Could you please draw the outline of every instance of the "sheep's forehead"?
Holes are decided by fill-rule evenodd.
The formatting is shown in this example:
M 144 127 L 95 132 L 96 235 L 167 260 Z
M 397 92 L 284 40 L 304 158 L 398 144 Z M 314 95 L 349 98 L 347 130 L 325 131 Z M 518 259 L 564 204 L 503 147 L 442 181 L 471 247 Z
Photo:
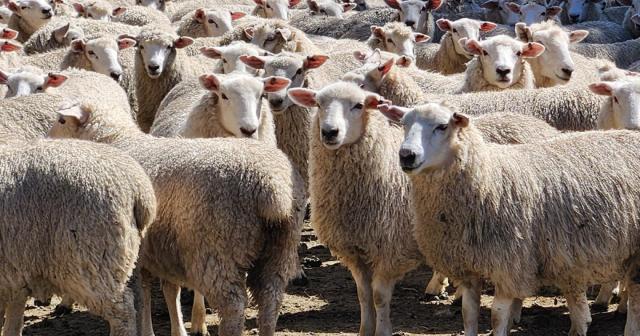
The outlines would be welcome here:
M 215 9 L 211 10 L 207 10 L 206 14 L 207 18 L 218 18 L 220 19 L 231 18 L 230 12 L 225 10 L 218 10 Z
M 113 38 L 102 37 L 100 38 L 94 39 L 87 42 L 87 47 L 93 49 L 118 49 L 117 41 Z
M 15 84 L 27 82 L 28 83 L 37 85 L 44 84 L 44 77 L 42 74 L 38 74 L 31 72 L 27 71 L 23 71 L 14 74 L 9 77 L 9 83 Z
M 400 3 L 400 7 L 401 7 L 403 11 L 407 11 L 412 10 L 417 11 L 421 10 L 425 3 L 419 0 L 409 0 L 407 1 L 401 1 Z
M 410 115 L 413 114 L 414 120 L 434 125 L 448 123 L 454 113 L 451 110 L 444 106 L 440 104 L 436 103 L 428 103 L 423 105 L 417 106 L 410 112 Z
M 268 60 L 266 66 L 271 69 L 276 70 L 289 70 L 294 69 L 296 70 L 302 67 L 304 61 L 302 57 L 298 57 L 288 56 L 278 55 L 280 56 L 273 57 Z
M 227 92 L 235 92 L 240 95 L 244 95 L 250 93 L 261 93 L 263 89 L 263 82 L 259 79 L 255 77 L 246 75 L 232 75 L 228 76 L 221 81 L 221 87 L 222 91 Z
M 326 87 L 319 91 L 317 95 L 317 100 L 322 107 L 336 101 L 349 102 L 357 103 L 358 102 L 362 102 L 366 96 L 366 92 L 360 88 L 355 83 L 345 82 L 337 82 Z
M 140 42 L 138 43 L 165 45 L 166 46 L 172 45 L 176 37 L 168 33 L 154 30 L 155 31 L 143 31 L 139 34 L 137 40 Z
M 253 45 L 245 44 L 235 45 L 230 45 L 225 48 L 219 48 L 219 51 L 225 56 L 229 57 L 234 56 L 238 57 L 242 55 L 257 56 L 259 55 L 259 49 Z
M 411 37 L 413 32 L 410 27 L 406 26 L 404 23 L 398 22 L 391 22 L 386 24 L 383 28 L 385 32 L 385 34 L 389 34 L 402 38 L 409 38 Z
M 543 41 L 545 45 L 558 44 L 569 44 L 569 39 L 568 34 L 560 29 L 547 29 L 549 30 L 534 31 L 533 34 L 534 41 L 539 40 Z
M 480 42 L 481 46 L 485 49 L 489 51 L 495 51 L 497 52 L 509 50 L 516 52 L 522 49 L 522 43 L 512 38 L 504 36 L 496 36 L 496 37 Z
M 93 11 L 95 13 L 108 14 L 112 11 L 112 7 L 110 3 L 102 2 L 94 2 L 87 5 L 87 10 Z
M 287 1 L 289 0 L 266 0 L 267 3 L 272 6 L 276 6 L 275 5 L 288 7 L 289 2 Z
M 451 24 L 452 28 L 454 28 L 458 30 L 464 29 L 470 31 L 475 30 L 479 30 L 481 25 L 479 21 L 467 18 L 463 18 L 452 22 Z

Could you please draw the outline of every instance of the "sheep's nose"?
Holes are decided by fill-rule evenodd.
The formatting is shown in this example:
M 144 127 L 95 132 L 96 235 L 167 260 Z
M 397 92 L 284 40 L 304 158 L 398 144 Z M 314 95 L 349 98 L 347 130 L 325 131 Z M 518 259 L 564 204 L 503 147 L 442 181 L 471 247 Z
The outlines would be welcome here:
M 122 74 L 119 72 L 111 72 L 110 75 L 110 77 L 117 81 L 119 81 L 121 77 Z
M 575 23 L 576 22 L 579 20 L 579 15 L 570 15 L 569 17 L 571 21 Z
M 256 129 L 255 128 L 249 129 L 243 127 L 239 129 L 242 133 L 244 135 L 248 137 L 251 137 L 256 131 Z
M 510 69 L 502 67 L 498 67 L 497 69 L 496 67 L 496 72 L 502 77 L 504 77 L 508 75 L 511 71 Z
M 148 65 L 148 69 L 153 72 L 155 72 L 159 70 L 160 66 L 158 65 Z
M 42 9 L 41 12 L 44 14 L 50 14 L 51 12 L 51 8 L 44 8 L 46 9 Z
M 415 164 L 416 155 L 412 150 L 404 148 L 401 148 L 399 152 L 400 163 L 402 167 L 411 167 Z
M 323 128 L 321 132 L 322 133 L 322 137 L 326 140 L 333 140 L 337 137 L 339 133 L 339 129 L 335 128 Z
M 272 108 L 277 108 L 281 107 L 283 103 L 283 99 L 281 98 L 271 98 L 273 99 L 269 99 L 269 104 L 270 104 Z
M 413 27 L 415 25 L 415 21 L 407 20 L 406 22 L 405 20 L 405 25 L 410 26 L 408 27 Z
M 570 68 L 562 68 L 562 71 L 566 76 L 571 77 L 572 73 L 573 73 L 574 69 Z

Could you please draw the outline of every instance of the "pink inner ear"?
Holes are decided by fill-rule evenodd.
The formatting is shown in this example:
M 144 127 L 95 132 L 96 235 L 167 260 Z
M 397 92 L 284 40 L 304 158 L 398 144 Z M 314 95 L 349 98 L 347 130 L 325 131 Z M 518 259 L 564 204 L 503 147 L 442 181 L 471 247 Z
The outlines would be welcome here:
M 547 10 L 546 14 L 549 16 L 555 16 L 561 13 L 562 9 L 561 7 L 557 6 L 553 6 L 548 9 Z
M 8 80 L 9 74 L 5 73 L 4 71 L 0 70 L 0 84 L 6 84 L 7 80 Z
M 387 74 L 391 69 L 393 65 L 394 61 L 393 57 L 392 59 L 387 60 L 384 64 L 378 67 L 378 70 L 383 76 Z
M 437 10 L 442 4 L 442 0 L 430 0 L 429 3 L 429 9 L 433 11 L 433 10 Z
M 180 37 L 174 41 L 174 46 L 179 49 L 182 48 L 184 48 L 192 44 L 195 41 L 191 38 L 182 36 Z
M 127 8 L 125 7 L 118 7 L 113 10 L 112 16 L 117 16 L 121 15 L 126 12 Z
M 523 57 L 527 57 L 532 58 L 536 57 L 543 53 L 545 49 L 545 47 L 538 43 L 530 42 L 523 48 L 522 55 Z
M 230 12 L 232 20 L 237 20 L 247 15 L 245 14 L 247 13 L 242 12 Z
M 79 53 L 84 51 L 84 45 L 85 47 L 84 41 L 80 40 L 73 40 L 71 46 L 73 52 Z
M 384 31 L 382 27 L 373 26 L 371 27 L 373 35 L 378 38 L 384 39 L 385 38 L 385 34 Z
M 519 5 L 515 3 L 510 2 L 506 4 L 506 5 L 510 11 L 511 11 L 516 14 L 521 14 L 520 6 Z
M 312 56 L 308 56 L 305 61 L 305 68 L 310 69 L 314 69 L 319 67 L 325 63 L 329 58 L 329 56 L 323 55 L 314 55 Z
M 16 3 L 14 2 L 9 2 L 8 7 L 12 12 L 16 12 L 16 14 L 19 10 L 19 9 Z
M 301 0 L 289 0 L 289 8 L 295 7 L 300 1 Z
M 2 30 L 2 34 L 1 38 L 6 39 L 14 39 L 18 36 L 18 32 L 14 30 L 7 28 L 5 28 Z
M 497 24 L 492 22 L 483 22 L 480 27 L 480 31 L 487 32 L 489 32 L 493 30 L 497 27 Z
M 264 91 L 267 92 L 275 92 L 280 91 L 286 88 L 290 84 L 290 80 L 287 79 L 282 77 L 270 77 L 272 78 L 265 79 L 264 86 Z
M 358 51 L 354 51 L 353 55 L 355 59 L 359 61 L 363 61 L 366 60 L 367 56 L 368 56 L 366 52 Z
M 385 3 L 389 6 L 395 9 L 396 9 L 400 10 L 400 6 L 398 0 L 385 0 Z
M 241 61 L 251 67 L 255 69 L 263 69 L 265 64 L 264 60 L 263 60 L 259 58 L 260 57 L 243 55 L 239 57 Z
M 450 21 L 446 19 L 438 19 L 436 22 L 437 25 L 439 29 L 443 31 L 447 31 L 451 30 L 451 21 Z
M 83 14 L 85 13 L 85 9 L 83 5 L 83 4 L 78 3 L 74 3 L 73 6 L 76 11 L 81 14 Z
M 9 43 L 10 42 L 5 42 L 0 48 L 1 51 L 10 52 L 16 51 L 22 48 L 21 47 L 21 46 Z
M 132 39 L 128 38 L 123 38 L 118 40 L 118 46 L 120 50 L 126 49 L 135 45 L 136 43 L 136 41 Z
M 380 112 L 381 112 L 388 118 L 395 121 L 399 121 L 401 120 L 405 113 L 401 109 L 396 106 L 386 104 L 382 104 L 377 106 Z
M 590 90 L 594 93 L 600 95 L 609 96 L 612 94 L 613 88 L 609 85 L 605 83 L 594 83 L 589 85 Z
M 209 74 L 204 74 L 199 77 L 199 78 L 201 85 L 206 89 L 212 91 L 218 91 L 220 83 L 217 77 L 213 75 Z
M 314 107 L 318 105 L 315 98 L 315 94 L 313 91 L 302 89 L 290 89 L 287 94 L 298 104 L 302 105 L 306 107 Z
M 57 74 L 52 74 L 50 73 L 47 78 L 46 85 L 47 83 L 47 87 L 57 87 L 63 84 L 67 79 L 67 77 L 63 75 Z
M 194 19 L 198 22 L 203 23 L 205 20 L 205 11 L 201 8 L 198 8 L 194 14 Z
M 481 55 L 482 53 L 482 48 L 477 41 L 473 40 L 467 40 L 465 44 L 465 49 L 472 54 L 477 55 Z
M 207 57 L 215 59 L 219 59 L 221 56 L 221 52 L 212 47 L 202 47 L 200 50 L 201 53 Z
M 429 36 L 424 34 L 418 33 L 414 33 L 415 41 L 416 43 L 420 43 L 427 42 L 430 38 Z
M 252 39 L 253 37 L 253 33 L 254 33 L 252 28 L 248 28 L 244 29 L 244 34 L 245 34 L 247 38 Z
M 265 5 L 263 0 L 254 0 L 254 1 L 257 5 L 265 7 L 263 6 Z

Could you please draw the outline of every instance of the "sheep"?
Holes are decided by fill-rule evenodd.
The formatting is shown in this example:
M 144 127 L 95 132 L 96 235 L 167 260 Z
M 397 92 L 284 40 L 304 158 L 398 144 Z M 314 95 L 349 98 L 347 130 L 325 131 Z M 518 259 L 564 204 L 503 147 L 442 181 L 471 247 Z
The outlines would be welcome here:
M 488 21 L 508 25 L 514 25 L 520 21 L 520 17 L 513 11 L 508 8 L 507 3 L 511 2 L 508 0 L 486 0 L 481 6 L 485 11 L 485 20 Z
M 402 56 L 402 55 L 415 58 L 414 46 L 428 41 L 431 38 L 425 34 L 413 32 L 410 27 L 400 22 L 389 22 L 382 27 L 376 26 L 371 26 L 371 36 L 367 42 L 370 48 L 374 50 L 378 48 L 384 51 L 395 53 Z
M 164 97 L 175 85 L 184 79 L 206 72 L 207 67 L 214 66 L 205 62 L 206 58 L 190 58 L 181 49 L 193 43 L 193 39 L 186 37 L 180 37 L 151 26 L 143 28 L 137 38 L 137 50 L 135 60 L 135 79 L 136 95 L 139 107 L 138 114 L 136 119 L 143 131 L 148 132 L 153 122 L 157 108 Z
M 272 19 L 278 19 L 286 21 L 289 19 L 289 9 L 293 8 L 300 3 L 301 0 L 254 0 L 256 6 L 251 14 L 255 16 Z
M 12 72 L 7 72 L 0 70 L 0 84 L 8 86 L 5 98 L 7 98 L 23 96 L 35 93 L 44 92 L 51 87 L 56 87 L 61 85 L 66 81 L 67 77 L 61 74 L 51 73 L 47 74 L 43 74 L 41 70 L 37 68 L 27 66 Z
M 634 39 L 626 41 L 608 44 L 589 44 L 583 43 L 571 46 L 572 51 L 583 55 L 590 58 L 598 58 L 613 61 L 619 68 L 628 68 L 633 63 L 640 58 L 640 39 Z
M 561 22 L 564 24 L 572 24 L 589 21 L 599 21 L 604 19 L 604 10 L 606 6 L 606 0 L 567 0 L 564 4 L 563 10 L 561 14 Z
M 270 20 L 259 23 L 252 27 L 248 27 L 244 29 L 244 33 L 250 40 L 254 44 L 267 51 L 274 53 L 278 53 L 284 51 L 312 54 L 319 52 L 318 48 L 308 39 L 304 33 L 289 25 L 285 22 L 280 20 Z
M 118 7 L 114 8 L 111 3 L 103 0 L 96 0 L 86 4 L 86 5 L 80 2 L 73 3 L 74 8 L 80 17 L 97 20 L 106 21 L 111 21 L 115 17 L 125 12 L 126 8 L 122 7 Z
M 552 6 L 547 4 L 543 5 L 535 1 L 529 0 L 525 4 L 521 5 L 514 2 L 507 3 L 507 8 L 519 16 L 519 22 L 523 22 L 527 25 L 530 25 L 551 20 L 560 23 L 559 15 L 562 11 L 562 7 L 558 6 Z
M 52 137 L 70 137 L 107 143 L 125 151 L 140 163 L 152 180 L 158 200 L 158 217 L 148 231 L 140 252 L 139 264 L 142 268 L 143 299 L 141 328 L 143 335 L 152 335 L 149 277 L 158 275 L 163 281 L 163 290 L 170 313 L 173 335 L 186 335 L 179 306 L 180 284 L 205 294 L 210 304 L 219 309 L 221 317 L 219 332 L 224 335 L 241 335 L 244 324 L 244 310 L 247 303 L 246 285 L 259 306 L 258 323 L 260 334 L 273 335 L 279 309 L 287 282 L 295 272 L 304 209 L 301 179 L 284 154 L 277 149 L 253 140 L 235 139 L 162 139 L 145 135 L 124 109 L 79 102 L 82 103 L 60 111 L 62 121 L 54 124 L 48 134 Z
M 497 25 L 494 23 L 463 18 L 455 21 L 451 21 L 446 19 L 440 19 L 435 22 L 439 29 L 445 32 L 440 41 L 439 47 L 435 53 L 430 51 L 431 48 L 417 48 L 416 53 L 416 66 L 421 69 L 439 72 L 446 75 L 464 72 L 467 63 L 471 60 L 472 56 L 465 51 L 463 46 L 459 42 L 460 38 L 474 39 L 479 40 L 481 32 L 489 32 L 495 29 Z
M 255 3 L 251 0 L 246 0 L 235 3 L 235 2 L 224 3 L 224 2 L 209 0 L 187 0 L 189 1 L 180 2 L 179 6 L 169 14 L 170 21 L 174 24 L 184 19 L 199 8 L 237 11 L 249 14 L 252 12 L 255 7 Z
M 140 165 L 127 155 L 109 146 L 76 141 L 51 141 L 41 140 L 33 142 L 10 142 L 0 145 L 2 156 L 7 159 L 2 170 L 3 219 L 0 229 L 4 251 L 0 268 L 5 275 L 0 281 L 1 304 L 4 322 L 3 330 L 5 335 L 21 335 L 25 305 L 28 296 L 47 297 L 54 293 L 71 297 L 108 321 L 111 336 L 126 336 L 136 334 L 136 325 L 133 293 L 126 285 L 135 267 L 141 241 L 155 216 L 156 202 L 151 182 Z M 24 250 L 24 244 L 39 247 L 35 250 Z
M 442 4 L 442 0 L 430 0 L 425 2 L 417 0 L 385 0 L 385 3 L 389 6 L 399 11 L 399 20 L 404 23 L 415 31 L 432 37 L 434 42 L 438 42 L 440 37 L 436 29 L 435 29 L 433 12 L 440 8 Z
M 614 81 L 603 81 L 589 85 L 590 90 L 596 94 L 607 97 L 600 109 L 597 123 L 599 129 L 623 129 L 636 130 L 640 128 L 640 77 L 635 76 Z
M 343 14 L 355 8 L 358 4 L 348 2 L 342 3 L 338 3 L 332 0 L 307 0 L 308 7 L 312 15 L 321 15 L 340 18 L 343 18 Z
M 506 36 L 495 36 L 484 41 L 468 40 L 464 37 L 460 43 L 464 45 L 465 50 L 469 53 L 478 56 L 468 63 L 465 73 L 465 80 L 460 92 L 471 92 L 509 89 L 534 89 L 534 79 L 530 66 L 524 59 L 537 57 L 544 52 L 545 47 L 536 42 L 523 43 Z
M 232 30 L 232 21 L 237 20 L 245 16 L 247 13 L 236 11 L 230 11 L 222 9 L 211 9 L 199 8 L 190 15 L 185 16 L 179 23 L 179 25 L 176 31 L 178 35 L 191 37 L 195 38 L 200 37 L 211 37 L 220 36 L 227 32 Z
M 624 5 L 629 6 L 629 7 L 623 19 L 622 26 L 628 30 L 634 38 L 640 37 L 640 0 L 619 0 Z
M 508 335 L 514 301 L 530 295 L 542 284 L 553 284 L 561 288 L 567 299 L 572 323 L 570 335 L 585 335 L 590 318 L 585 290 L 587 284 L 610 281 L 622 276 L 630 280 L 635 277 L 637 266 L 631 257 L 638 252 L 638 233 L 635 227 L 635 181 L 636 146 L 640 144 L 640 137 L 629 131 L 576 133 L 557 137 L 544 142 L 514 146 L 487 144 L 477 128 L 469 118 L 441 104 L 431 103 L 418 114 L 409 114 L 407 120 L 399 109 L 393 110 L 405 126 L 405 140 L 400 149 L 400 165 L 411 178 L 416 219 L 415 234 L 421 250 L 430 264 L 448 274 L 462 285 L 465 334 L 476 335 L 479 309 L 479 278 L 489 278 L 497 287 L 492 309 L 492 326 L 494 335 Z M 624 335 L 633 335 L 639 332 L 635 314 L 629 313 Z M 637 306 L 637 298 L 630 292 L 630 307 Z M 457 237 L 452 248 L 449 237 Z M 638 287 L 634 282 L 628 282 L 631 288 Z M 558 258 L 559 250 L 567 252 Z M 602 168 L 594 172 L 594 164 Z M 490 222 L 491 230 L 483 226 Z M 442 247 L 441 242 L 447 242 L 447 248 Z M 492 240 L 501 241 L 497 246 Z
M 0 68 L 6 69 L 19 67 L 22 62 L 22 58 L 18 51 L 22 49 L 22 45 L 14 40 L 10 39 L 0 39 Z
M 114 8 L 111 3 L 101 0 L 95 0 L 85 5 L 81 3 L 73 3 L 75 9 L 81 17 L 97 20 L 119 22 L 125 24 L 137 26 L 143 26 L 151 24 L 171 26 L 171 22 L 164 13 L 152 8 L 141 6 L 136 6 L 124 7 L 120 6 Z
M 551 87 L 557 85 L 563 85 L 570 81 L 576 68 L 569 49 L 569 45 L 578 43 L 583 40 L 589 35 L 588 31 L 582 30 L 567 32 L 561 28 L 553 21 L 547 21 L 547 22 L 535 24 L 529 27 L 522 23 L 516 24 L 516 34 L 519 40 L 526 43 L 533 42 L 538 42 L 545 46 L 544 52 L 539 56 L 535 58 L 528 58 L 527 60 L 535 77 L 535 82 L 537 87 Z M 579 68 L 578 73 L 582 72 L 591 75 L 592 69 Z M 574 82 L 581 84 L 585 81 L 574 78 Z
M 228 74 L 234 71 L 248 73 L 254 75 L 258 75 L 261 73 L 259 70 L 246 66 L 246 64 L 240 60 L 240 57 L 244 55 L 251 56 L 270 56 L 271 54 L 252 44 L 247 43 L 243 41 L 235 41 L 226 46 L 214 47 L 204 47 L 200 49 L 201 53 L 205 56 L 214 59 L 220 59 L 219 66 L 220 67 L 214 68 L 214 72 Z
M 8 27 L 19 32 L 17 39 L 18 41 L 24 43 L 36 31 L 49 22 L 50 22 L 54 14 L 54 9 L 51 4 L 43 0 L 10 0 L 7 6 L 13 13 L 8 24 Z

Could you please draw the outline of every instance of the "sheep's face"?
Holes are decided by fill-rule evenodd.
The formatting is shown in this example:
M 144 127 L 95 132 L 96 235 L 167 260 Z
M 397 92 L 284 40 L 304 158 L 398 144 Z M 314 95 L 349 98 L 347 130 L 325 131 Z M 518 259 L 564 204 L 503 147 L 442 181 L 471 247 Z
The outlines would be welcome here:
M 194 13 L 194 19 L 198 22 L 203 25 L 206 35 L 211 37 L 220 36 L 233 29 L 232 22 L 233 21 L 245 16 L 245 13 L 239 12 L 232 12 L 224 10 L 208 10 L 201 8 Z
M 86 18 L 95 20 L 106 21 L 111 21 L 112 15 L 118 15 L 124 12 L 126 10 L 122 7 L 119 7 L 114 10 L 111 4 L 107 2 L 101 1 L 97 1 L 84 5 L 81 3 L 73 3 L 74 8 L 79 15 Z
M 565 9 L 567 13 L 570 23 L 576 23 L 586 21 L 595 21 L 599 20 L 606 6 L 606 2 L 602 0 L 567 0 L 565 4 Z
M 291 81 L 290 88 L 298 88 L 304 85 L 306 76 L 308 71 L 319 67 L 327 61 L 329 56 L 321 55 L 314 55 L 305 57 L 291 53 L 285 53 L 276 56 L 258 57 L 241 57 L 241 60 L 251 67 L 258 69 L 264 69 L 264 76 L 277 76 L 289 79 Z M 286 89 L 284 90 L 267 93 L 267 97 L 270 107 L 274 114 L 281 113 L 291 106 L 292 102 L 287 95 Z
M 532 42 L 525 44 L 509 37 L 503 36 L 498 36 L 482 41 L 461 39 L 461 43 L 464 43 L 466 51 L 478 56 L 482 66 L 482 70 L 484 79 L 491 84 L 503 89 L 507 88 L 519 81 L 523 70 L 523 66 L 524 58 L 533 58 L 537 57 L 544 52 L 545 47 L 538 43 Z
M 50 1 L 40 0 L 17 0 L 15 1 L 9 1 L 8 8 L 16 15 L 18 15 L 32 26 L 38 28 L 44 25 L 52 18 L 55 13 L 54 11 L 55 1 L 51 0 Z
M 2 24 L 7 25 L 9 22 L 12 14 L 13 14 L 11 10 L 9 8 L 2 6 L 0 6 L 0 24 Z
M 245 30 L 245 34 L 251 39 L 251 43 L 267 51 L 274 53 L 279 53 L 284 49 L 288 42 L 292 41 L 294 37 L 292 31 L 287 28 L 276 28 L 271 25 L 267 24 L 266 25 L 262 25 L 254 29 L 249 28 Z
M 45 92 L 46 88 L 60 86 L 66 81 L 67 77 L 63 75 L 51 73 L 47 75 L 44 75 L 27 70 L 21 70 L 15 73 L 11 73 L 0 71 L 0 84 L 7 85 L 8 90 L 6 96 L 6 98 L 16 97 Z
M 52 38 L 58 45 L 63 46 L 70 46 L 71 42 L 78 39 L 82 39 L 85 37 L 83 30 L 77 27 L 71 27 L 69 23 L 65 25 L 60 27 L 56 29 L 52 32 Z
M 508 8 L 507 4 L 510 0 L 488 0 L 481 5 L 486 11 L 485 15 L 489 21 L 493 21 L 504 24 L 509 25 L 514 25 L 520 21 L 520 16 Z M 519 1 L 515 2 L 519 4 Z
M 259 133 L 259 128 L 263 117 L 261 112 L 262 100 L 264 94 L 270 92 L 284 90 L 291 83 L 287 78 L 279 77 L 258 78 L 244 74 L 238 74 L 229 76 L 222 79 L 212 74 L 208 74 L 200 76 L 200 82 L 203 87 L 218 96 L 218 117 L 223 128 L 228 132 L 239 138 L 245 137 L 257 139 L 261 137 Z
M 480 32 L 489 32 L 495 29 L 498 26 L 494 23 L 486 21 L 481 21 L 464 18 L 455 21 L 451 21 L 446 19 L 439 19 L 436 23 L 439 29 L 449 33 L 453 41 L 454 47 L 457 54 L 472 57 L 466 51 L 459 41 L 463 38 L 479 40 L 480 38 Z
M 385 51 L 408 57 L 415 58 L 414 50 L 415 44 L 422 43 L 429 41 L 429 36 L 419 33 L 412 32 L 410 28 L 402 26 L 396 23 L 389 23 L 383 27 L 375 26 L 371 27 L 372 36 L 382 42 L 382 49 Z
M 612 115 L 608 116 L 600 116 L 600 118 L 607 117 L 611 119 L 613 128 L 618 129 L 623 129 L 640 130 L 640 77 L 637 79 L 624 79 L 614 82 L 603 82 L 591 84 L 590 88 L 594 93 L 610 97 L 605 104 L 608 104 Z
M 414 30 L 418 30 L 425 26 L 427 22 L 429 13 L 434 10 L 438 9 L 442 5 L 442 0 L 431 0 L 427 1 L 417 0 L 384 0 L 389 6 L 398 10 L 400 15 L 400 21 Z
M 261 71 L 250 67 L 240 60 L 240 56 L 269 56 L 271 54 L 257 47 L 257 46 L 240 41 L 236 41 L 227 46 L 213 47 L 204 47 L 200 49 L 201 53 L 207 57 L 215 59 L 220 59 L 222 63 L 223 73 L 228 74 L 235 71 L 255 75 L 259 75 Z
M 165 11 L 166 5 L 166 4 L 165 0 L 136 0 L 136 4 L 143 6 L 152 8 L 161 11 Z
M 95 130 L 90 127 L 86 127 L 92 117 L 88 107 L 75 104 L 70 104 L 67 106 L 63 106 L 57 111 L 58 115 L 58 119 L 54 122 L 47 135 L 50 138 L 72 138 L 86 140 L 93 140 Z
M 176 55 L 176 49 L 183 48 L 193 43 L 193 39 L 186 37 L 179 37 L 172 41 L 168 39 L 154 39 L 139 41 L 138 44 L 138 50 L 147 74 L 150 78 L 155 79 L 160 77 L 165 69 L 167 67 L 174 62 Z
M 328 16 L 334 17 L 343 18 L 343 13 L 352 10 L 358 5 L 354 3 L 338 3 L 332 0 L 309 0 L 308 4 L 311 15 L 315 15 Z
M 519 5 L 513 2 L 507 4 L 508 8 L 515 13 L 520 17 L 520 21 L 530 25 L 550 20 L 557 21 L 559 20 L 558 16 L 561 12 L 562 8 L 558 6 L 553 6 L 547 7 L 542 5 L 535 2 L 529 2 L 524 5 Z
M 405 138 L 399 150 L 399 157 L 400 165 L 405 173 L 416 174 L 425 169 L 437 169 L 449 162 L 455 147 L 454 143 L 458 129 L 467 126 L 469 120 L 466 116 L 455 113 L 445 105 L 437 103 L 430 103 L 412 108 L 407 108 L 384 104 L 377 107 L 390 119 L 401 122 L 404 126 Z
M 111 38 L 98 38 L 86 42 L 83 40 L 74 40 L 71 45 L 72 52 L 83 55 L 91 64 L 94 71 L 112 77 L 115 81 L 120 81 L 123 71 L 118 59 L 118 51 L 135 45 L 135 40 L 128 38 L 121 38 L 117 41 Z
M 265 18 L 279 19 L 284 20 L 288 20 L 288 9 L 296 6 L 301 0 L 254 0 L 259 11 L 263 14 Z

